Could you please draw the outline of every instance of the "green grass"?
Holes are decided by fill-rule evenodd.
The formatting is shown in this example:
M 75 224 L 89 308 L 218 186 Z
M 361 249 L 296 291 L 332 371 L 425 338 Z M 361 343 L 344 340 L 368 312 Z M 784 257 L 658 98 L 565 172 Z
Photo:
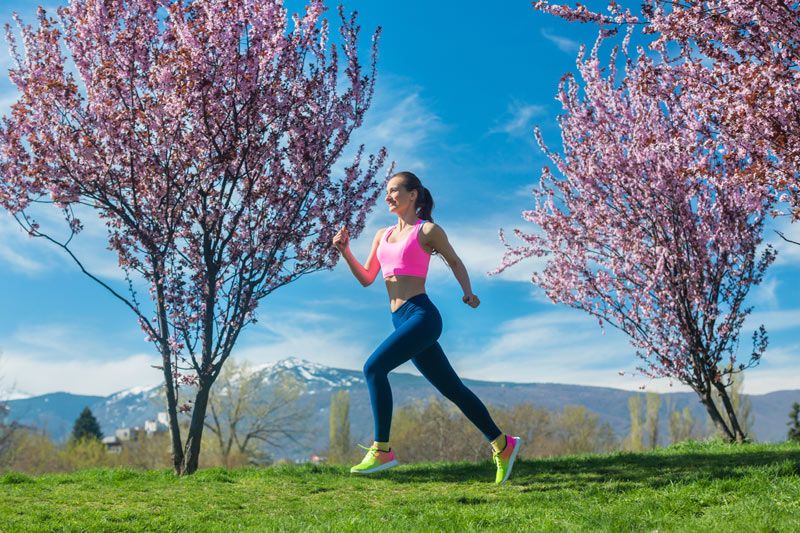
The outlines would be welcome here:
M 515 530 L 754 531 L 800 531 L 800 446 L 791 444 L 734 446 L 718 443 L 689 443 L 647 453 L 576 456 L 517 462 L 511 479 L 505 486 L 495 486 L 493 463 L 443 463 L 404 465 L 373 477 L 353 477 L 346 466 L 310 465 L 283 465 L 269 468 L 207 469 L 185 478 L 175 478 L 169 470 L 141 471 L 121 469 L 96 469 L 67 474 L 32 476 L 11 472 L 0 476 L 0 531 L 50 530 L 133 531 L 149 530 L 214 531 L 259 530 L 397 531 L 414 530 Z

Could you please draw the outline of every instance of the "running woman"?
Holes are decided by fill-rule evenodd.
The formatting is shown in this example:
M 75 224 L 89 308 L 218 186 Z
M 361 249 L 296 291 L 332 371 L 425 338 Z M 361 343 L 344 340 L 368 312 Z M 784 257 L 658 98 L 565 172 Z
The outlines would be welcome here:
M 333 238 L 333 244 L 344 257 L 353 274 L 363 286 L 370 286 L 381 270 L 387 288 L 395 331 L 379 345 L 367 360 L 363 369 L 370 396 L 374 421 L 374 442 L 370 448 L 359 445 L 368 451 L 361 463 L 351 468 L 353 474 L 371 474 L 396 466 L 398 462 L 389 444 L 393 402 L 388 376 L 389 372 L 408 360 L 446 397 L 458 406 L 468 419 L 481 431 L 492 446 L 494 460 L 497 466 L 496 483 L 501 484 L 508 479 L 520 447 L 520 438 L 503 434 L 494 422 L 485 406 L 474 393 L 464 385 L 453 369 L 437 341 L 442 331 L 442 321 L 439 312 L 425 292 L 425 280 L 431 254 L 438 253 L 446 260 L 463 290 L 462 302 L 476 309 L 481 302 L 472 291 L 468 275 L 464 265 L 451 246 L 443 229 L 432 221 L 431 213 L 434 204 L 430 193 L 412 172 L 400 172 L 389 179 L 385 198 L 389 211 L 398 217 L 397 225 L 379 230 L 374 237 L 366 263 L 362 267 L 349 248 L 349 235 L 346 227 L 342 227 Z

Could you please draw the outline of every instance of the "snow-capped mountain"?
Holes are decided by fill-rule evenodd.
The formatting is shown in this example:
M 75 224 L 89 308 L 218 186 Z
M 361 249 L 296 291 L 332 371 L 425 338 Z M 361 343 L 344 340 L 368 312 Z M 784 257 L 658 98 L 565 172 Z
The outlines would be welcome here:
M 358 371 L 333 368 L 294 357 L 289 357 L 276 362 L 258 366 L 253 368 L 253 372 L 263 374 L 263 383 L 272 383 L 275 377 L 280 374 L 287 373 L 309 386 L 334 388 L 349 387 L 360 384 L 364 385 L 364 379 L 362 373 Z

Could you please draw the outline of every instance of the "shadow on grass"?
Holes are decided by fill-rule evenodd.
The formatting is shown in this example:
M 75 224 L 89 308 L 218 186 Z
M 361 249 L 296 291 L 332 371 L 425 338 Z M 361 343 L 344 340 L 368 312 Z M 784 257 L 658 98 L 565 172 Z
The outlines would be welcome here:
M 800 450 L 751 451 L 719 453 L 641 454 L 625 453 L 603 456 L 583 456 L 534 460 L 519 460 L 515 463 L 512 478 L 513 486 L 524 487 L 522 491 L 540 491 L 573 489 L 586 490 L 595 484 L 598 489 L 609 490 L 609 484 L 613 485 L 611 489 L 622 491 L 646 487 L 657 489 L 668 485 L 692 483 L 701 480 L 739 479 L 749 475 L 746 469 L 772 467 L 774 475 L 782 477 L 800 477 Z M 480 463 L 420 464 L 386 472 L 384 479 L 400 483 L 448 482 L 457 483 L 473 480 L 477 482 L 494 481 L 495 467 L 493 463 Z

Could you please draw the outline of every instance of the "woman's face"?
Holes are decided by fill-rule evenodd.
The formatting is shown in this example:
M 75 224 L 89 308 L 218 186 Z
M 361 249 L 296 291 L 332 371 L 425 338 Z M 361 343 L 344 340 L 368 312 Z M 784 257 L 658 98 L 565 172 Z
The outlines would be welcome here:
M 392 177 L 387 184 L 387 190 L 385 198 L 390 212 L 399 215 L 406 212 L 407 209 L 414 209 L 417 196 L 417 190 L 407 191 L 405 187 L 405 180 L 401 177 Z

